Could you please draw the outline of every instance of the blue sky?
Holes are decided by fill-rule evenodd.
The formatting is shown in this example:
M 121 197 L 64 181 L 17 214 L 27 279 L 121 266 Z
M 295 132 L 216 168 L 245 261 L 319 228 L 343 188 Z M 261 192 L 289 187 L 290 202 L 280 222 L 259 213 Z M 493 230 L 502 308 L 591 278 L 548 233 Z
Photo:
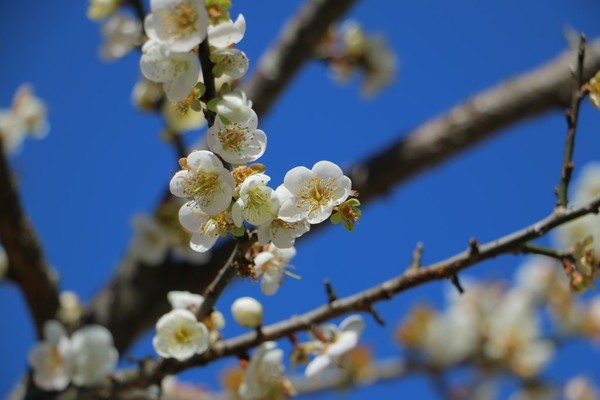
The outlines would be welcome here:
M 24 151 L 10 160 L 20 180 L 23 203 L 38 232 L 49 260 L 61 274 L 61 289 L 75 290 L 86 302 L 109 279 L 131 236 L 130 217 L 135 212 L 150 212 L 162 194 L 175 165 L 173 150 L 159 140 L 160 118 L 138 113 L 130 104 L 130 92 L 139 75 L 139 55 L 135 53 L 114 64 L 104 64 L 96 57 L 100 41 L 99 26 L 85 18 L 86 2 L 28 2 L 6 1 L 0 3 L 0 107 L 8 106 L 18 85 L 30 81 L 49 107 L 50 135 L 42 141 L 27 141 Z M 487 2 L 464 0 L 445 2 L 427 0 L 418 2 L 359 2 L 349 14 L 371 32 L 383 32 L 400 59 L 401 69 L 396 82 L 379 96 L 367 102 L 358 95 L 359 81 L 340 87 L 331 80 L 323 64 L 315 62 L 306 66 L 267 116 L 258 121 L 269 137 L 269 148 L 262 159 L 275 186 L 289 169 L 327 159 L 346 167 L 385 146 L 390 140 L 484 88 L 548 61 L 567 47 L 562 30 L 568 26 L 587 33 L 590 39 L 600 36 L 599 4 L 592 0 L 517 1 Z M 417 241 L 425 242 L 425 263 L 433 262 L 464 249 L 470 236 L 486 241 L 515 230 L 547 215 L 554 203 L 553 189 L 559 176 L 565 125 L 559 112 L 515 126 L 508 132 L 416 178 L 366 207 L 356 232 L 350 234 L 335 226 L 300 241 L 294 264 L 302 281 L 288 280 L 275 298 L 262 296 L 258 285 L 242 284 L 227 292 L 220 303 L 227 316 L 230 301 L 243 294 L 257 297 L 265 303 L 267 324 L 324 303 L 322 280 L 330 277 L 339 295 L 347 295 L 401 273 Z M 0 395 L 4 394 L 26 367 L 26 354 L 33 342 L 32 326 L 16 287 L 0 285 L 0 302 L 6 318 L 0 346 Z M 248 54 L 252 68 L 301 1 L 241 1 L 234 1 L 233 14 L 244 13 L 248 26 L 246 38 L 237 46 Z M 381 357 L 398 351 L 391 341 L 392 330 L 411 305 L 424 299 L 436 304 L 441 301 L 446 283 L 434 283 L 401 295 L 377 308 L 389 324 L 383 329 L 370 322 L 363 338 Z M 599 159 L 597 130 L 600 115 L 585 102 L 575 157 L 576 165 Z M 433 395 L 426 379 L 412 379 L 384 386 L 361 390 L 345 398 L 356 399 L 373 394 L 401 393 L 426 398 Z M 598 350 L 594 350 L 577 362 L 551 366 L 546 373 L 556 377 L 582 370 L 600 382 L 597 370 Z M 476 267 L 468 273 L 479 277 L 508 278 L 520 260 L 509 255 Z M 235 361 L 228 360 L 194 375 L 214 388 L 217 370 Z M 147 355 L 151 350 L 146 339 L 134 347 L 135 355 Z M 575 346 L 565 360 L 575 360 L 585 347 Z M 225 330 L 226 336 L 242 332 L 231 322 Z

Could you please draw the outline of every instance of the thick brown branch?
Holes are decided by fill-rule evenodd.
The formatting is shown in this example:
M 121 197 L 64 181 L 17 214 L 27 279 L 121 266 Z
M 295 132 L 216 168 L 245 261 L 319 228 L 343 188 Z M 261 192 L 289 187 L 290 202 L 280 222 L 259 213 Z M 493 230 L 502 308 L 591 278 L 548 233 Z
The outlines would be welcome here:
M 446 113 L 434 118 L 420 126 L 385 149 L 350 168 L 348 173 L 353 181 L 354 189 L 361 193 L 360 202 L 365 203 L 387 194 L 394 186 L 498 133 L 501 129 L 543 112 L 563 108 L 570 102 L 572 52 L 567 52 L 545 66 L 505 82 L 470 99 Z M 160 315 L 168 311 L 166 293 L 171 290 L 187 290 L 198 293 L 202 293 L 228 259 L 235 245 L 231 239 L 223 243 L 212 252 L 210 261 L 207 265 L 195 266 L 167 259 L 162 265 L 150 268 L 143 265 L 126 263 L 112 281 L 96 298 L 88 311 L 87 319 L 108 327 L 113 333 L 117 346 L 121 351 L 128 347 L 134 339 L 157 320 Z M 587 46 L 585 68 L 583 72 L 584 79 L 589 79 L 600 67 L 600 42 L 596 41 Z
M 359 311 L 368 312 L 375 303 L 386 300 L 399 293 L 428 282 L 448 278 L 469 267 L 502 254 L 512 253 L 521 248 L 523 244 L 544 235 L 554 228 L 584 215 L 598 213 L 600 206 L 600 195 L 588 203 L 579 207 L 555 213 L 523 229 L 479 246 L 479 253 L 474 253 L 469 249 L 432 265 L 415 270 L 408 270 L 401 275 L 366 290 L 325 305 L 301 315 L 262 328 L 260 337 L 255 333 L 250 333 L 217 343 L 206 353 L 196 356 L 185 362 L 178 362 L 170 359 L 158 361 L 148 365 L 143 374 L 138 371 L 124 371 L 117 387 L 124 388 L 157 382 L 166 375 L 180 372 L 191 367 L 203 365 L 220 358 L 246 353 L 248 349 L 268 340 L 275 340 L 289 336 L 298 332 L 308 330 L 315 325 L 346 314 Z
M 331 24 L 345 14 L 356 0 L 309 0 L 283 28 L 278 39 L 262 57 L 257 71 L 249 82 L 241 87 L 253 102 L 253 108 L 259 116 L 264 117 L 271 108 L 275 101 L 304 63 L 311 59 L 315 48 L 324 35 Z
M 41 337 L 43 324 L 46 320 L 54 318 L 59 306 L 59 297 L 55 280 L 45 259 L 42 249 L 35 232 L 21 206 L 17 189 L 15 184 L 0 140 L 0 241 L 6 250 L 10 267 L 8 277 L 18 284 L 25 297 L 35 325 L 38 337 Z

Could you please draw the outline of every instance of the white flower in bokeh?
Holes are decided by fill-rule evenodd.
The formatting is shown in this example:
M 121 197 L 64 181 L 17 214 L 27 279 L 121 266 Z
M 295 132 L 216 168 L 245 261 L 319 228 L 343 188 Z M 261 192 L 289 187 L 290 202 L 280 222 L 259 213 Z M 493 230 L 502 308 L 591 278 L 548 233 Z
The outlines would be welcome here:
M 103 381 L 111 370 L 114 369 L 118 361 L 118 352 L 114 346 L 112 335 L 109 330 L 102 326 L 98 325 L 89 325 L 78 330 L 71 336 L 72 372 L 72 382 L 77 385 L 82 386 L 89 386 L 97 384 Z
M 201 128 L 206 125 L 206 120 L 203 112 L 194 110 L 190 107 L 183 109 L 177 107 L 177 104 L 169 101 L 164 101 L 162 108 L 162 116 L 164 117 L 167 127 L 170 132 L 178 134 L 193 131 Z
M 176 196 L 189 199 L 192 204 L 197 204 L 200 210 L 209 215 L 216 215 L 226 210 L 230 205 L 235 187 L 235 182 L 230 172 L 224 168 L 220 160 L 213 153 L 203 150 L 200 150 L 191 152 L 187 159 L 185 169 L 177 172 L 170 181 L 170 192 Z
M 164 93 L 160 83 L 154 82 L 143 76 L 142 75 L 133 87 L 131 99 L 133 104 L 142 111 L 149 112 L 153 112 L 157 110 L 159 104 L 164 96 Z
M 143 53 L 140 62 L 141 71 L 146 78 L 152 81 L 164 84 L 163 88 L 168 99 L 172 101 L 180 101 L 186 98 L 190 93 L 198 81 L 200 70 L 199 62 L 196 54 L 192 52 L 176 52 L 168 49 L 165 44 L 157 41 L 149 40 L 143 45 L 142 49 Z
M 111 15 L 116 11 L 120 4 L 120 0 L 90 0 L 87 11 L 87 16 L 92 20 L 101 20 Z
M 214 125 L 210 127 L 207 136 L 207 141 L 209 149 L 219 155 L 226 161 L 233 164 L 244 164 L 256 160 L 263 155 L 266 148 L 267 142 L 266 134 L 262 130 L 257 129 L 258 123 L 258 117 L 252 109 L 247 115 L 239 114 L 240 119 L 230 119 L 226 125 L 218 116 L 215 120 Z
M 202 323 L 197 321 L 196 317 L 191 311 L 184 309 L 174 309 L 160 318 L 156 324 L 156 334 L 153 339 L 153 346 L 155 350 L 161 357 L 170 358 L 174 358 L 180 361 L 186 360 L 196 354 L 205 352 L 209 346 L 209 335 L 207 327 Z
M 279 202 L 274 190 L 266 185 L 270 179 L 267 175 L 258 173 L 247 177 L 242 184 L 239 191 L 239 199 L 233 204 L 231 212 L 233 221 L 236 226 L 242 226 L 244 219 L 254 225 L 259 225 L 268 223 L 276 217 Z
M 75 292 L 71 291 L 62 291 L 59 296 L 60 307 L 57 312 L 57 316 L 59 320 L 69 325 L 73 325 L 77 323 L 82 316 L 83 308 L 80 300 L 78 296 Z
M 596 400 L 600 399 L 600 393 L 598 389 L 590 379 L 583 376 L 577 376 L 570 379 L 565 386 L 564 391 L 564 400 Z
M 398 62 L 396 56 L 390 48 L 384 36 L 379 35 L 368 38 L 368 43 L 365 47 L 364 60 L 365 58 L 365 76 L 362 87 L 362 94 L 368 97 L 372 96 L 393 81 L 397 73 L 398 67 Z
M 311 224 L 316 224 L 325 220 L 331 215 L 333 208 L 346 200 L 351 192 L 351 181 L 336 164 L 326 161 L 318 161 L 311 170 L 303 166 L 294 168 L 285 175 L 283 187 L 292 194 L 280 205 L 279 218 L 287 222 L 296 222 L 305 219 Z
M 269 341 L 263 343 L 257 347 L 250 360 L 244 374 L 243 380 L 239 388 L 239 394 L 242 399 L 247 400 L 254 400 L 272 398 L 280 398 L 282 394 L 290 392 L 288 383 L 285 377 L 285 368 L 283 364 L 283 351 L 277 347 L 275 342 Z
M 242 326 L 249 328 L 256 328 L 262 324 L 263 309 L 262 304 L 253 298 L 245 296 L 247 297 L 241 297 L 237 299 L 232 303 L 231 310 L 232 315 L 235 321 Z
M 286 248 L 283 249 L 276 247 L 272 242 L 266 251 L 261 252 L 254 258 L 255 270 L 257 276 L 262 276 L 261 285 L 261 291 L 267 295 L 272 295 L 276 293 L 282 282 L 282 276 L 285 274 L 291 274 L 286 269 L 292 258 L 296 255 L 296 251 L 294 247 Z
M 200 307 L 204 301 L 204 297 L 203 296 L 186 291 L 168 291 L 167 298 L 173 309 L 186 309 L 195 313 Z
M 253 116 L 254 112 L 252 109 L 252 102 L 241 89 L 236 89 L 228 93 L 222 95 L 217 105 L 217 114 L 226 118 L 231 121 L 247 121 Z
M 142 26 L 138 19 L 126 14 L 114 14 L 101 26 L 101 33 L 104 38 L 104 42 L 100 48 L 99 53 L 100 58 L 105 61 L 114 61 L 126 55 L 137 46 L 141 44 L 143 37 Z
M 201 43 L 207 37 L 208 23 L 208 15 L 204 1 L 200 0 L 151 0 L 151 9 L 152 13 L 147 16 L 144 22 L 144 27 L 147 34 L 151 40 L 167 44 L 169 50 L 179 52 L 187 52 L 193 49 Z
M 234 44 L 236 44 L 241 41 L 245 33 L 246 27 L 246 22 L 243 15 L 239 14 L 235 22 L 230 19 L 208 27 L 208 34 L 209 44 L 217 48 L 227 48 Z
M 23 84 L 18 89 L 14 97 L 11 109 L 15 116 L 24 123 L 26 131 L 36 138 L 42 138 L 46 136 L 49 130 L 49 124 L 47 118 L 47 108 L 45 102 L 41 99 L 34 95 L 32 86 L 28 84 Z
M 46 390 L 62 390 L 67 387 L 71 379 L 71 360 L 72 354 L 70 341 L 64 328 L 58 321 L 51 320 L 44 323 L 44 341 L 37 343 L 29 353 L 28 359 L 33 371 L 33 382 L 40 388 Z
M 133 258 L 149 266 L 154 266 L 160 264 L 166 256 L 169 249 L 169 240 L 168 233 L 160 225 L 154 217 L 142 214 L 133 215 L 132 221 L 132 225 L 134 229 L 134 235 L 130 249 L 130 253 Z
M 316 376 L 332 365 L 338 365 L 342 357 L 355 348 L 361 335 L 365 325 L 364 320 L 360 315 L 351 315 L 343 320 L 337 329 L 332 330 L 328 325 L 327 329 L 330 330 L 326 334 L 328 342 L 324 344 L 321 354 L 317 355 L 307 366 L 305 372 L 306 377 L 311 378 Z

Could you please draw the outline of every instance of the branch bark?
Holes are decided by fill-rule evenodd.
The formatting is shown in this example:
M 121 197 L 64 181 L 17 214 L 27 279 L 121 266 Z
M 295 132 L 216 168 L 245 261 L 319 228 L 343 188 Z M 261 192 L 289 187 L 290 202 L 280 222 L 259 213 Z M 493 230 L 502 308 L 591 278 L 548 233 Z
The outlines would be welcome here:
M 31 313 L 38 337 L 42 336 L 43 325 L 46 320 L 54 318 L 59 306 L 59 296 L 56 282 L 46 261 L 35 231 L 22 208 L 16 186 L 0 139 L 0 240 L 6 251 L 9 262 L 8 278 L 14 281 L 21 289 Z

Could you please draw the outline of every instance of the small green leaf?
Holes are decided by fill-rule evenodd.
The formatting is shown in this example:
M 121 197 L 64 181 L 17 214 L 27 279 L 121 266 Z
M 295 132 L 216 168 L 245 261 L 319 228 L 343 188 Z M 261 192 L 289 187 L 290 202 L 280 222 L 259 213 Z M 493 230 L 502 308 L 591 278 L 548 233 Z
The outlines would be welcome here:
M 220 98 L 213 98 L 215 99 L 211 99 L 207 104 L 207 109 L 215 113 L 217 112 L 217 106 L 220 100 Z

